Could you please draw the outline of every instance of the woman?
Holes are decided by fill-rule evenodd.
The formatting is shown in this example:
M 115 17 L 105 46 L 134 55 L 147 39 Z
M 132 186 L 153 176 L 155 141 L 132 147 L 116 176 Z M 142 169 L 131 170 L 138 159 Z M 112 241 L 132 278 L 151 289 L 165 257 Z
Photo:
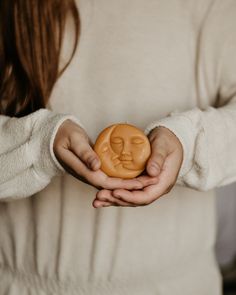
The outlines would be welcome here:
M 236 62 L 234 58 L 236 47 L 235 21 L 236 9 L 235 1 L 153 0 L 148 1 L 122 0 L 79 1 L 3 0 L 0 5 L 1 48 L 0 127 L 0 195 L 2 201 L 0 207 L 0 294 L 112 294 L 159 295 L 178 294 L 205 295 L 221 293 L 220 277 L 214 254 L 215 227 L 214 188 L 236 181 L 236 160 L 234 153 L 236 146 L 236 106 L 235 102 Z M 126 121 L 146 130 L 152 146 L 152 153 L 146 168 L 147 175 L 128 181 L 110 178 L 100 171 L 100 161 L 91 147 L 98 133 L 109 124 Z M 81 31 L 78 50 L 75 51 L 79 27 Z M 70 64 L 59 79 L 69 59 Z M 80 13 L 80 27 L 76 3 Z

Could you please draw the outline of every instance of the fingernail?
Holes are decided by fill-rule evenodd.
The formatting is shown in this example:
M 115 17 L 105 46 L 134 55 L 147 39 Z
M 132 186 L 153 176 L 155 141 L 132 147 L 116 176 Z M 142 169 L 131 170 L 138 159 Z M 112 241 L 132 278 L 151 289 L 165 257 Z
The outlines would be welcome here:
M 96 168 L 98 165 L 98 160 L 97 159 L 93 159 L 90 165 L 90 166 L 92 169 L 96 169 Z

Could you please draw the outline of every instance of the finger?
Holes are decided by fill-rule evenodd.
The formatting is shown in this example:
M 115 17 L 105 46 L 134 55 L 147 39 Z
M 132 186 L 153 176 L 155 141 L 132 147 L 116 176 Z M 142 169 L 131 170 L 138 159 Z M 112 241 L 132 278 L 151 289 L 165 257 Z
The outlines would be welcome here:
M 152 152 L 151 156 L 148 161 L 146 169 L 148 174 L 153 177 L 157 176 L 159 175 L 161 171 L 166 158 L 168 154 L 167 148 L 160 144 L 158 144 L 157 138 L 152 144 Z
M 124 179 L 108 177 L 105 173 L 100 170 L 94 171 L 89 170 L 72 151 L 68 150 L 64 148 L 60 148 L 59 150 L 58 148 L 58 153 L 61 159 L 64 163 L 66 165 L 70 167 L 74 172 L 74 174 L 71 173 L 72 175 L 81 180 L 81 177 L 87 180 L 89 183 L 98 188 L 113 189 L 121 188 L 130 190 L 135 189 L 139 189 L 143 188 L 143 186 L 141 182 L 136 179 L 124 180 Z
M 120 189 L 113 191 L 113 196 L 118 199 L 135 205 L 141 206 L 146 205 L 150 203 L 150 197 L 148 193 L 143 190 L 135 191 L 131 191 Z
M 124 201 L 129 202 L 140 205 L 146 205 L 151 203 L 155 200 L 168 193 L 173 187 L 176 181 L 176 177 L 178 170 L 179 165 L 177 156 L 176 158 L 172 156 L 173 157 L 168 157 L 164 165 L 163 164 L 163 169 L 160 175 L 158 183 L 144 188 L 142 191 L 132 191 L 118 189 L 113 191 L 113 196 L 114 196 Z
M 64 162 L 62 163 L 61 164 L 67 172 L 79 180 L 89 185 L 91 185 L 91 184 L 88 180 L 77 173 L 70 167 Z
M 112 203 L 103 201 L 98 201 L 100 200 L 95 199 L 92 204 L 93 207 L 95 208 L 108 207 L 112 205 Z
M 143 184 L 137 179 L 124 179 L 116 178 L 105 176 L 105 178 L 103 182 L 102 181 L 103 188 L 110 190 L 121 188 L 129 190 L 137 189 L 141 189 L 143 188 Z
M 160 175 L 158 184 L 146 188 L 150 195 L 155 195 L 157 198 L 166 194 L 170 192 L 174 186 L 176 182 L 178 175 L 181 163 L 181 159 L 178 154 L 179 153 L 173 152 L 171 152 L 167 157 L 165 163 L 164 163 L 162 171 Z
M 60 162 L 62 165 L 66 170 L 68 172 L 78 179 L 83 181 L 84 182 L 89 183 L 87 178 L 86 176 L 89 172 L 92 173 L 92 171 L 87 168 L 83 162 L 81 162 L 79 158 L 71 151 L 67 149 L 63 148 L 59 148 L 58 150 L 58 154 L 60 157 Z
M 151 185 L 154 184 L 158 183 L 159 177 L 152 177 L 148 175 L 143 175 L 136 178 L 140 183 L 141 181 L 143 188 Z
M 76 142 L 78 141 L 73 141 L 71 144 L 70 148 L 73 153 L 78 156 L 81 161 L 91 170 L 95 171 L 99 169 L 101 165 L 101 162 L 98 156 L 86 140 L 83 140 L 79 143 Z
M 86 179 L 90 180 L 98 187 L 109 189 L 123 188 L 126 189 L 139 189 L 143 188 L 143 183 L 136 179 L 128 179 L 128 180 L 117 178 L 109 177 L 104 173 L 100 171 L 100 175 L 93 174 L 93 175 L 88 172 L 84 167 L 80 165 L 80 174 L 86 178 Z M 97 170 L 98 166 L 100 168 L 101 164 L 100 160 L 98 156 L 87 142 L 84 142 L 79 145 L 74 144 L 71 146 L 71 150 L 75 153 L 76 156 L 86 164 L 87 162 L 87 167 L 95 171 L 99 171 Z
M 166 192 L 160 193 L 164 190 L 162 188 L 156 189 L 156 186 L 158 186 L 158 184 L 156 185 L 152 185 L 143 189 L 143 190 L 136 191 L 120 190 L 114 190 L 113 192 L 113 196 L 125 202 L 131 203 L 136 206 L 143 206 L 151 204 L 153 202 L 163 195 Z
M 58 150 L 58 152 L 65 166 L 69 167 L 69 169 L 66 169 L 68 172 L 78 179 L 89 184 L 91 184 L 97 188 L 103 187 L 102 186 L 103 182 L 106 177 L 107 176 L 100 171 L 100 170 L 96 171 L 92 171 L 87 168 L 83 162 L 71 151 L 67 149 L 63 148 L 62 148 Z
M 162 184 L 155 184 L 157 185 L 152 185 L 143 189 L 144 190 L 138 191 L 118 190 L 114 190 L 113 192 L 113 196 L 123 201 L 138 205 L 138 206 L 142 206 L 150 204 L 166 193 L 168 186 L 166 186 Z
M 123 206 L 130 206 L 134 207 L 134 204 L 129 203 L 116 198 L 112 195 L 112 191 L 108 190 L 100 190 L 96 195 L 96 200 L 103 203 L 104 202 L 108 202 L 112 204 L 112 205 Z

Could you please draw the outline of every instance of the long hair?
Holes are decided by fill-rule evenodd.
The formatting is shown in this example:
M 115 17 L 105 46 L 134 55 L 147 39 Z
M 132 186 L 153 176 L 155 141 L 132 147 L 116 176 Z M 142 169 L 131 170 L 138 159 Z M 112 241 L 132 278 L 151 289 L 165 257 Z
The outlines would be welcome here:
M 80 23 L 79 14 L 74 0 L 0 0 L 0 114 L 19 117 L 26 115 L 46 106 L 54 85 L 58 78 L 69 64 L 76 50 L 79 37 L 80 27 Z M 73 49 L 72 53 L 64 68 L 60 72 L 59 63 L 66 21 L 69 15 L 72 17 L 75 30 Z

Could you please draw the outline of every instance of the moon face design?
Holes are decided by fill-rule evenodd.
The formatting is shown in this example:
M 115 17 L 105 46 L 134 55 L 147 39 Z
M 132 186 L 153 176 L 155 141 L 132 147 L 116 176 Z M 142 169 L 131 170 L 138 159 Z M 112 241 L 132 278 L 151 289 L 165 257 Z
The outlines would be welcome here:
M 149 141 L 145 134 L 139 129 L 134 126 L 127 124 L 115 124 L 104 129 L 99 135 L 94 146 L 94 150 L 98 155 L 101 161 L 101 170 L 109 176 L 122 178 L 124 179 L 133 178 L 137 176 L 142 173 L 145 168 L 146 163 L 151 153 L 151 149 Z

